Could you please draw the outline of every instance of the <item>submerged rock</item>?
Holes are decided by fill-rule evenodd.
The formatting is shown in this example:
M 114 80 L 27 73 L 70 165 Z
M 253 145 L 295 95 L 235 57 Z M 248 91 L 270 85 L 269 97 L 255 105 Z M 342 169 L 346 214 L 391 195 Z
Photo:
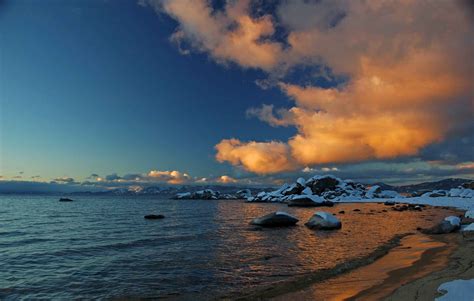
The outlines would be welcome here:
M 74 200 L 67 198 L 61 198 L 60 197 L 59 202 L 71 202 Z
M 311 229 L 318 229 L 325 230 L 340 229 L 342 225 L 338 218 L 331 214 L 327 212 L 324 212 L 320 211 L 315 213 L 305 225 L 306 226 Z
M 147 219 L 161 219 L 165 218 L 165 216 L 160 214 L 158 215 L 150 214 L 152 215 L 145 215 L 144 218 Z
M 292 226 L 296 224 L 299 220 L 295 217 L 285 212 L 277 211 L 278 212 L 271 213 L 267 215 L 257 218 L 253 219 L 251 223 L 252 225 L 256 225 L 264 227 L 275 227 Z

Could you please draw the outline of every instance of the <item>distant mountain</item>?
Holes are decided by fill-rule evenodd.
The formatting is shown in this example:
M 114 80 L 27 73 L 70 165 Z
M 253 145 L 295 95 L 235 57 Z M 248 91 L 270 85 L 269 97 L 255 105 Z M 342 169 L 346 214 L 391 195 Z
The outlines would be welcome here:
M 472 179 L 452 178 L 442 180 L 433 182 L 426 182 L 418 184 L 398 186 L 393 186 L 392 189 L 400 193 L 422 192 L 423 191 L 444 190 L 448 190 L 452 188 L 456 188 L 464 183 L 473 181 Z
M 75 195 L 102 195 L 106 196 L 110 195 L 115 196 L 136 196 L 159 195 L 165 195 L 169 196 L 174 195 L 178 193 L 189 192 L 193 192 L 205 189 L 211 189 L 215 191 L 219 191 L 221 193 L 227 193 L 231 194 L 243 189 L 243 187 L 237 186 L 211 185 L 204 185 L 200 186 L 192 185 L 184 185 L 180 186 L 155 186 L 143 187 L 121 188 L 113 189 L 105 191 L 95 192 L 75 192 L 70 194 Z M 272 190 L 272 188 L 249 188 L 253 193 Z
M 396 190 L 397 188 L 398 187 L 394 186 L 381 182 L 377 182 L 377 183 L 372 184 L 372 186 L 377 185 L 383 190 Z

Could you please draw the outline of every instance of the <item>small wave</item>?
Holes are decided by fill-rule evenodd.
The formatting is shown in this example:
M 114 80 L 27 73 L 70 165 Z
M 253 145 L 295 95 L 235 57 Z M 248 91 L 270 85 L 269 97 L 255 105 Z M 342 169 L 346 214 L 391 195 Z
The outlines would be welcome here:
M 17 241 L 9 242 L 4 242 L 0 243 L 0 247 L 17 247 L 32 244 L 50 241 L 52 241 L 52 239 L 40 238 L 28 238 L 30 239 L 25 239 Z

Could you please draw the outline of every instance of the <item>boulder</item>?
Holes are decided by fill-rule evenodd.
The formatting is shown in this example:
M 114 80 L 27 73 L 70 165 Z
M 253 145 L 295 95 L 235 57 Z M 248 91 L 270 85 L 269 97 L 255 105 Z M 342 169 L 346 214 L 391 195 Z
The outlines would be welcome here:
M 252 197 L 252 193 L 251 193 L 250 189 L 243 189 L 236 192 L 236 197 L 240 199 L 247 199 L 251 197 Z
M 465 217 L 468 218 L 474 218 L 474 210 L 469 210 L 465 212 Z
M 311 229 L 331 230 L 336 229 L 340 229 L 342 225 L 339 219 L 333 215 L 327 212 L 325 212 L 319 211 L 314 214 L 305 225 L 306 226 Z
M 474 223 L 472 223 L 462 228 L 461 231 L 464 239 L 466 240 L 470 240 L 470 241 L 474 240 Z
M 335 190 L 336 188 L 340 183 L 339 179 L 336 178 L 332 176 L 324 176 L 322 177 L 314 177 L 306 181 L 306 186 L 311 188 L 313 194 L 320 195 L 324 192 L 327 191 Z
M 74 200 L 67 198 L 61 198 L 60 197 L 59 202 L 71 202 Z
M 365 196 L 365 197 L 370 199 L 371 198 L 375 198 L 377 193 L 378 194 L 382 192 L 382 191 L 381 187 L 378 185 L 372 185 L 368 190 Z
M 474 190 L 474 181 L 470 181 L 472 182 L 467 182 L 462 184 L 461 187 L 465 189 L 469 189 Z
M 315 207 L 326 206 L 331 207 L 335 204 L 331 201 L 327 201 L 323 198 L 318 196 L 312 195 L 297 195 L 288 200 L 288 206 L 291 207 Z
M 296 224 L 299 220 L 295 217 L 285 212 L 277 211 L 278 212 L 271 213 L 267 215 L 257 218 L 253 219 L 251 223 L 252 225 L 256 225 L 264 227 L 277 227 L 292 226 Z
M 459 217 L 454 216 L 450 216 L 445 218 L 442 222 L 429 229 L 428 229 L 421 231 L 427 234 L 445 234 L 453 232 L 459 229 L 461 224 L 461 221 Z
M 158 215 L 151 214 L 149 215 L 145 215 L 144 218 L 147 219 L 162 219 L 166 216 L 160 214 Z
M 307 187 L 305 187 L 301 193 L 303 195 L 312 195 L 312 191 L 311 188 Z
M 444 220 L 449 222 L 454 226 L 459 228 L 461 223 L 461 219 L 459 217 L 455 216 L 449 216 L 444 219 Z
M 295 183 L 291 185 L 281 193 L 286 196 L 287 195 L 298 195 L 303 191 L 305 187 L 301 185 L 299 183 Z
M 297 179 L 296 182 L 297 183 L 301 186 L 303 186 L 303 188 L 306 184 L 306 182 L 304 178 L 301 177 Z

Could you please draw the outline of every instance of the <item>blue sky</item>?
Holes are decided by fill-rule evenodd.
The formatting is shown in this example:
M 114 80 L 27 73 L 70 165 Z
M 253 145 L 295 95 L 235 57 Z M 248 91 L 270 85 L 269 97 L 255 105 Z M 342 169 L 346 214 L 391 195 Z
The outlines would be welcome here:
M 288 110 L 293 106 L 304 108 L 301 104 L 305 90 L 289 91 L 280 84 L 294 85 L 295 89 L 311 87 L 322 88 L 340 87 L 360 75 L 350 69 L 331 65 L 331 57 L 327 62 L 298 63 L 286 69 L 259 60 L 260 48 L 242 58 L 234 48 L 222 54 L 220 48 L 205 44 L 215 40 L 213 33 L 200 32 L 200 24 L 187 23 L 186 15 L 181 15 L 179 9 L 160 1 L 101 1 L 95 0 L 65 1 L 0 1 L 0 160 L 0 174 L 4 180 L 25 180 L 46 181 L 69 177 L 79 182 L 87 180 L 93 173 L 104 179 L 106 175 L 117 174 L 121 177 L 132 174 L 149 175 L 150 171 L 178 171 L 193 178 L 219 179 L 223 174 L 233 178 L 274 179 L 293 176 L 307 166 L 320 173 L 324 168 L 350 175 L 367 172 L 374 163 L 378 170 L 398 170 L 424 170 L 420 178 L 473 174 L 459 167 L 472 164 L 472 136 L 466 135 L 466 129 L 472 128 L 472 121 L 460 125 L 456 130 L 420 143 L 415 152 L 398 152 L 393 156 L 377 156 L 378 150 L 353 158 L 328 160 L 310 157 L 306 160 L 286 156 L 299 150 L 289 139 L 298 133 L 309 143 L 315 139 L 293 119 L 283 126 L 274 124 L 260 111 L 249 117 L 246 113 L 249 108 L 258 108 L 265 103 Z M 305 27 L 289 17 L 278 16 L 278 9 L 283 10 L 283 3 L 266 9 L 260 15 L 271 15 L 276 32 L 261 34 L 269 39 L 268 45 L 286 47 L 288 33 Z M 282 150 L 286 167 L 274 173 L 261 173 L 246 160 L 253 150 L 250 141 L 257 141 L 259 150 L 272 161 L 275 154 Z M 237 138 L 243 144 L 232 149 L 246 154 L 235 157 L 222 153 L 221 163 L 216 160 L 216 144 L 231 138 Z M 281 142 L 280 149 L 267 148 L 269 140 Z M 455 95 L 464 104 L 472 102 L 461 92 Z M 312 75 L 322 68 L 330 72 L 329 76 Z M 257 20 L 260 16 L 253 16 L 256 6 L 243 10 Z M 179 30 L 182 34 L 177 44 L 170 37 Z M 263 89 L 255 83 L 263 79 L 270 88 Z M 288 111 L 272 117 L 284 119 Z M 185 47 L 189 54 L 183 55 L 181 47 Z M 287 11 L 293 11 L 299 7 L 286 7 Z M 438 175 L 435 170 L 449 171 Z M 256 60 L 247 60 L 254 54 Z
M 172 20 L 158 17 L 154 11 L 129 1 L 106 2 L 98 1 L 46 1 L 47 6 L 30 1 L 7 2 L 3 6 L 2 29 L 2 144 L 4 176 L 16 175 L 19 171 L 44 177 L 68 176 L 85 177 L 94 172 L 103 174 L 141 172 L 154 168 L 165 170 L 178 169 L 204 175 L 223 172 L 226 168 L 214 160 L 214 144 L 231 133 L 249 139 L 278 139 L 292 133 L 290 129 L 275 129 L 245 116 L 246 109 L 267 99 L 286 101 L 279 93 L 259 89 L 254 83 L 259 73 L 230 67 L 223 68 L 210 61 L 204 54 L 184 58 L 167 40 L 174 27 Z

